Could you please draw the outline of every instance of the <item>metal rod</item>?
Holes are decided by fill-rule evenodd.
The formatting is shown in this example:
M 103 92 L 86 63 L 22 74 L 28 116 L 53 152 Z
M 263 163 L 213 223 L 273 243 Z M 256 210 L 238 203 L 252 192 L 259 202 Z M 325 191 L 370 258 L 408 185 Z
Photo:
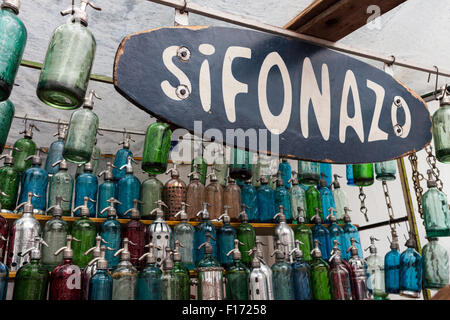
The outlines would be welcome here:
M 338 51 L 355 55 L 360 57 L 392 64 L 393 60 L 392 56 L 386 56 L 368 52 L 348 46 L 311 36 L 302 34 L 289 30 L 274 26 L 254 20 L 246 18 L 220 10 L 211 9 L 195 3 L 189 2 L 185 0 L 146 0 L 148 1 L 171 7 L 207 17 L 248 28 L 273 34 L 291 37 Z M 422 65 L 416 63 L 412 63 L 399 59 L 395 59 L 395 65 L 427 73 L 436 74 L 437 70 L 434 66 Z M 450 77 L 450 71 L 439 68 L 439 75 L 442 76 Z
M 390 221 L 391 220 L 387 220 L 385 221 L 368 225 L 365 225 L 358 228 L 358 231 L 361 231 L 376 228 L 384 226 L 389 225 Z M 408 217 L 406 216 L 403 217 L 394 219 L 392 222 L 394 223 L 408 221 Z
M 418 231 L 411 195 L 409 185 L 407 178 L 405 163 L 403 158 L 398 158 L 397 161 L 403 194 L 403 198 L 404 198 L 409 227 L 411 231 L 413 231 L 415 237 L 416 243 L 416 248 L 419 253 L 422 254 L 422 251 Z M 428 300 L 431 298 L 429 289 L 422 289 L 424 300 Z

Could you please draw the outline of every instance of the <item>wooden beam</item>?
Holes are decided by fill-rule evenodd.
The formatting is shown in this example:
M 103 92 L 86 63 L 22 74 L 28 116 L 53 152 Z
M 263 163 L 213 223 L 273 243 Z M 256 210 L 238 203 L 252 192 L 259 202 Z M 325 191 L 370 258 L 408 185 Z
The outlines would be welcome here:
M 337 41 L 363 26 L 368 22 L 369 17 L 375 13 L 372 12 L 367 13 L 367 8 L 372 5 L 377 5 L 380 9 L 380 15 L 384 14 L 407 0 L 316 0 L 287 24 L 284 28 L 308 35 L 331 41 Z

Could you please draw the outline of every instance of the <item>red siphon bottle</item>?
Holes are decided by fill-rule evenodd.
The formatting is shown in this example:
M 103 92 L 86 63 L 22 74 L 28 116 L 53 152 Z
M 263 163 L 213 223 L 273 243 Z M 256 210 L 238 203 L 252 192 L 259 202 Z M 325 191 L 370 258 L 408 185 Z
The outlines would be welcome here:
M 332 284 L 332 291 L 334 300 L 351 300 L 352 298 L 351 283 L 349 270 L 347 268 L 344 261 L 341 257 L 341 251 L 338 247 L 339 243 L 337 240 L 334 240 L 334 246 L 329 260 L 331 268 L 330 269 L 330 277 Z
M 130 254 L 130 263 L 134 266 L 139 270 L 144 267 L 145 263 L 143 260 L 139 261 L 139 259 L 144 253 L 144 246 L 146 245 L 146 241 L 147 237 L 145 225 L 140 221 L 140 213 L 138 209 L 138 204 L 143 204 L 143 202 L 138 199 L 133 199 L 134 205 L 132 209 L 128 209 L 124 214 L 125 216 L 131 210 L 131 220 L 123 227 L 122 232 L 122 239 L 128 238 L 130 242 L 134 243 L 136 245 L 129 246 L 128 250 Z
M 81 300 L 81 271 L 79 267 L 73 263 L 73 251 L 71 247 L 71 242 L 74 241 L 80 242 L 81 241 L 69 235 L 67 235 L 67 245 L 57 250 L 54 254 L 57 255 L 63 252 L 63 261 L 52 270 L 50 277 L 50 291 L 49 300 Z

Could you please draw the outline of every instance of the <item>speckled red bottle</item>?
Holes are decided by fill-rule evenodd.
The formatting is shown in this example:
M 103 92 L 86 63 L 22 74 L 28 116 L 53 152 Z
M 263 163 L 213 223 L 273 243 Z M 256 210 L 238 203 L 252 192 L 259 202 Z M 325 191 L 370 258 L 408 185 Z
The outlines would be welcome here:
M 138 204 L 144 202 L 137 200 L 139 199 L 134 199 L 134 207 L 127 211 L 131 211 L 131 220 L 123 227 L 122 232 L 122 239 L 128 238 L 133 244 L 130 243 L 129 249 L 130 255 L 130 263 L 134 266 L 139 270 L 143 268 L 145 264 L 145 260 L 139 261 L 139 257 L 141 257 L 144 253 L 144 247 L 146 243 L 146 238 L 147 238 L 145 225 L 140 221 L 140 214 L 137 208 Z
M 61 264 L 55 267 L 51 273 L 50 280 L 50 291 L 49 300 L 81 300 L 81 271 L 79 267 L 72 262 L 73 255 L 73 251 L 71 248 L 71 240 L 80 241 L 67 234 L 67 246 L 59 249 L 55 254 L 62 252 L 64 256 Z

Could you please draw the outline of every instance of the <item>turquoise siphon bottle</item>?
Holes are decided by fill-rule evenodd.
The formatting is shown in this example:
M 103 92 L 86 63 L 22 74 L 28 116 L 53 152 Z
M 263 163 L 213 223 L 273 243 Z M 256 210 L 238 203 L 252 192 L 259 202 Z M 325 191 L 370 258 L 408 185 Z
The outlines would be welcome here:
M 257 191 L 253 185 L 252 184 L 250 179 L 245 182 L 245 183 L 241 190 L 241 194 L 242 204 L 246 206 L 245 209 L 246 212 L 250 222 L 256 222 L 259 220 L 259 216 L 257 200 Z
M 55 175 L 59 170 L 59 165 L 53 166 L 53 164 L 62 160 L 63 160 L 63 155 L 64 143 L 66 135 L 67 126 L 64 125 L 59 122 L 58 125 L 58 132 L 53 135 L 58 137 L 57 141 L 52 142 L 49 148 L 45 164 L 45 169 L 49 175 Z
M 0 47 L 0 101 L 5 101 L 10 96 L 13 86 L 24 51 L 27 39 L 27 31 L 22 21 L 18 17 L 20 6 L 20 0 L 3 0 L 0 12 L 0 43 L 3 43 Z
M 48 246 L 40 237 L 36 236 L 33 242 L 32 247 L 25 251 L 21 252 L 21 256 L 23 257 L 29 254 L 30 256 L 30 262 L 27 264 L 22 266 L 17 272 L 15 279 L 12 300 L 46 300 L 49 277 L 49 271 L 40 262 L 41 255 L 40 246 L 41 243 Z
M 103 210 L 108 211 L 107 219 L 102 223 L 101 228 L 100 235 L 108 244 L 108 245 L 112 250 L 105 253 L 105 258 L 108 262 L 109 268 L 112 269 L 116 268 L 119 262 L 119 257 L 115 256 L 115 253 L 120 249 L 121 241 L 121 224 L 117 219 L 116 210 L 114 206 L 115 204 L 120 202 L 115 199 L 111 197 L 108 201 L 111 205 Z
M 399 294 L 400 290 L 399 288 L 400 280 L 400 258 L 398 237 L 395 229 L 391 229 L 392 236 L 392 240 L 390 246 L 391 251 L 386 254 L 384 258 L 385 278 L 385 285 L 386 293 Z
M 281 177 L 283 181 L 285 188 L 289 189 L 291 188 L 291 184 L 290 180 L 292 175 L 291 167 L 288 161 L 286 161 L 288 160 L 283 158 L 281 162 L 279 163 L 278 170 L 281 174 Z
M 129 218 L 131 213 L 127 213 L 134 205 L 134 199 L 139 199 L 140 195 L 140 190 L 141 186 L 140 182 L 138 178 L 134 176 L 133 172 L 132 161 L 135 162 L 132 157 L 128 157 L 128 163 L 122 166 L 120 169 L 126 168 L 126 173 L 124 177 L 120 179 L 117 185 L 117 193 L 118 201 L 120 202 L 117 208 L 118 217 L 123 219 L 124 218 Z
M 297 177 L 297 172 L 293 171 L 292 172 L 292 178 L 288 181 L 292 183 L 292 187 L 290 189 L 291 213 L 291 215 L 293 223 L 297 222 L 299 211 L 300 213 L 299 208 L 301 208 L 301 212 L 305 212 L 306 210 L 306 196 L 305 191 L 299 184 Z
M 144 268 L 138 273 L 136 281 L 135 298 L 137 300 L 162 300 L 162 272 L 160 268 L 156 265 L 156 257 L 153 250 L 161 250 L 161 247 L 155 246 L 152 242 L 145 246 L 149 247 L 149 251 L 139 258 L 140 261 L 146 257 L 146 264 Z
M 160 122 L 155 122 L 147 128 L 144 146 L 143 156 L 141 166 L 144 171 L 150 174 L 162 174 L 167 170 L 172 132 L 167 124 Z
M 448 202 L 445 194 L 437 188 L 437 183 L 433 177 L 432 170 L 427 170 L 428 175 L 427 184 L 428 189 L 422 196 L 423 215 L 426 234 L 429 237 L 441 237 L 450 236 L 450 218 Z
M 31 192 L 37 196 L 32 201 L 34 208 L 34 212 L 38 214 L 45 214 L 47 198 L 48 176 L 47 172 L 42 168 L 41 169 L 42 160 L 40 156 L 40 149 L 37 149 L 37 154 L 28 157 L 24 160 L 32 159 L 32 167 L 26 169 L 21 178 L 21 192 L 19 200 L 19 203 L 27 202 L 26 201 L 29 192 Z
M 73 6 L 61 12 L 63 16 L 70 14 L 72 15 L 71 19 L 62 25 L 55 29 L 50 41 L 40 76 L 37 90 L 37 94 L 40 100 L 52 107 L 60 109 L 74 109 L 80 107 L 83 101 L 87 89 L 96 49 L 96 42 L 94 36 L 88 28 L 88 16 L 86 10 L 88 5 L 97 10 L 102 10 L 96 7 L 88 0 L 80 0 L 80 7 L 76 8 Z
M 273 189 L 269 186 L 267 178 L 261 174 L 260 180 L 261 186 L 257 190 L 257 198 L 259 218 L 259 222 L 271 222 L 276 212 L 275 203 L 275 193 Z
M 128 248 L 129 245 L 135 245 L 134 243 L 128 240 L 128 238 L 124 238 L 122 242 L 123 243 L 123 247 L 114 253 L 114 257 L 117 257 L 120 253 L 120 261 L 115 269 L 111 272 L 111 276 L 113 280 L 112 300 L 135 300 L 135 292 L 136 280 L 138 272 L 136 268 L 132 264 L 130 261 L 131 257 L 130 252 Z
M 16 169 L 21 173 L 22 173 L 31 166 L 32 162 L 31 160 L 24 160 L 27 158 L 35 154 L 36 152 L 36 143 L 32 140 L 33 134 L 33 128 L 39 131 L 39 130 L 34 123 L 30 124 L 27 129 L 27 119 L 25 119 L 25 130 L 18 133 L 20 134 L 24 133 L 24 137 L 20 139 L 15 142 L 12 154 L 14 160 L 13 164 Z
M 240 242 L 239 245 L 239 249 L 241 253 L 242 257 L 242 262 L 248 265 L 251 263 L 251 258 L 248 252 L 255 246 L 256 242 L 256 233 L 254 228 L 249 222 L 248 224 L 248 219 L 247 215 L 243 209 L 240 214 L 241 218 L 241 223 L 238 228 L 237 233 L 237 238 Z
M 438 238 L 427 238 L 428 242 L 422 249 L 423 273 L 423 287 L 427 289 L 439 289 L 444 287 L 449 284 L 449 259 L 447 250 L 442 246 L 438 243 Z
M 212 223 L 210 219 L 209 212 L 207 209 L 208 204 L 206 201 L 203 205 L 203 210 L 198 212 L 196 215 L 197 216 L 201 215 L 201 222 L 195 228 L 194 239 L 195 262 L 196 266 L 203 257 L 203 252 L 200 250 L 195 250 L 199 246 L 206 241 L 206 234 L 210 233 L 209 234 L 213 236 L 213 242 L 211 243 L 213 250 L 213 255 L 217 258 L 217 245 L 215 240 L 216 234 L 216 228 Z
M 274 296 L 275 300 L 295 300 L 294 288 L 294 284 L 292 280 L 292 270 L 291 266 L 285 259 L 285 252 L 283 246 L 285 246 L 280 240 L 276 240 L 276 248 L 273 252 L 271 256 L 275 255 L 275 263 L 271 266 L 272 272 L 272 276 Z
M 346 173 L 347 185 L 351 186 L 355 186 L 353 176 L 353 165 L 351 164 L 347 164 L 346 167 Z
M 118 150 L 115 156 L 112 168 L 113 179 L 116 184 L 119 180 L 125 176 L 127 170 L 119 169 L 128 163 L 128 157 L 133 158 L 133 154 L 130 149 L 130 141 L 136 142 L 131 138 L 131 134 L 127 133 L 125 128 L 125 132 L 123 134 L 123 141 L 118 144 L 123 146 L 122 149 Z
M 84 268 L 82 272 L 81 295 L 81 300 L 89 300 L 89 286 L 90 280 L 97 271 L 97 263 L 92 263 L 94 264 L 89 264 Z M 90 261 L 93 259 L 101 257 L 101 242 L 106 243 L 98 234 L 95 239 L 96 243 L 94 247 L 91 248 L 84 253 L 84 256 L 87 256 L 91 254 L 92 258 Z M 106 250 L 111 249 L 107 247 Z
M 59 170 L 55 174 L 50 177 L 49 187 L 48 204 L 49 207 L 56 205 L 56 200 L 58 196 L 62 196 L 62 198 L 66 200 L 62 203 L 61 202 L 62 214 L 64 216 L 70 216 L 71 214 L 73 192 L 74 182 L 73 178 L 68 171 L 68 165 L 67 160 L 63 159 L 53 163 L 54 166 L 59 165 Z
M 352 245 L 351 240 L 351 238 L 355 238 L 356 241 L 355 246 L 357 247 L 358 251 L 358 255 L 363 258 L 363 254 L 360 242 L 360 237 L 358 229 L 351 223 L 351 219 L 349 214 L 347 213 L 351 211 L 349 208 L 345 207 L 344 209 L 345 213 L 344 218 L 344 224 L 345 222 L 343 229 L 344 231 L 342 244 L 343 248 L 348 248 Z M 344 259 L 347 260 L 351 257 L 348 255 L 346 250 L 343 250 L 342 253 L 343 254 L 345 253 Z
M 156 178 L 156 175 L 152 174 L 149 174 L 149 178 L 142 183 L 141 188 L 141 196 L 140 200 L 144 203 L 141 205 L 142 219 L 155 219 L 151 214 L 152 211 L 157 208 L 156 202 L 162 200 L 163 185 L 161 181 Z
M 224 206 L 224 213 L 219 217 L 218 221 L 222 221 L 223 223 L 222 227 L 217 230 L 217 242 L 218 260 L 222 266 L 226 269 L 232 264 L 233 264 L 233 260 L 228 253 L 233 250 L 234 242 L 237 238 L 237 233 L 235 228 L 231 226 L 230 222 L 230 218 L 228 214 L 229 206 Z
M 298 240 L 300 244 L 300 248 L 302 252 L 303 260 L 307 262 L 311 262 L 311 257 L 310 253 L 313 247 L 312 231 L 309 227 L 305 225 L 305 221 L 302 215 L 302 211 L 300 207 L 299 209 L 298 220 L 298 224 L 293 228 L 295 240 Z
M 74 206 L 77 207 L 83 204 L 84 198 L 86 196 L 93 200 L 97 199 L 98 185 L 98 178 L 92 173 L 93 169 L 91 161 L 84 165 L 84 172 L 76 178 L 75 183 L 75 195 Z M 88 205 L 91 217 L 95 217 L 97 212 L 96 207 L 96 202 L 87 203 Z
M 319 215 L 319 210 L 320 209 L 316 208 L 316 214 L 313 218 L 312 223 L 313 221 L 314 225 L 311 230 L 313 238 L 314 242 L 315 240 L 319 241 L 319 247 L 322 254 L 320 255 L 324 258 L 323 259 L 327 261 L 328 260 L 330 256 L 329 254 L 331 250 L 330 245 L 330 236 L 329 232 L 327 228 L 321 224 L 322 221 L 320 216 Z
M 345 213 L 344 209 L 345 207 L 349 207 L 347 195 L 345 193 L 340 187 L 340 185 L 338 179 L 342 177 L 334 173 L 334 180 L 332 183 L 333 188 L 332 193 L 335 204 L 337 223 L 339 224 L 343 224 L 344 222 L 344 217 Z
M 93 153 L 96 138 L 99 122 L 98 116 L 92 110 L 94 106 L 94 97 L 101 99 L 94 90 L 90 90 L 88 95 L 84 100 L 83 108 L 72 113 L 69 123 L 69 125 L 63 152 L 63 156 L 67 161 L 78 164 L 83 164 L 90 161 Z
M 92 260 L 92 254 L 88 255 L 84 253 L 94 246 L 96 242 L 97 228 L 95 222 L 89 218 L 90 214 L 88 203 L 94 201 L 88 197 L 84 197 L 83 201 L 83 205 L 77 207 L 73 209 L 73 214 L 80 209 L 80 218 L 73 223 L 71 232 L 72 236 L 82 241 L 80 242 L 76 242 L 72 244 L 73 250 L 74 252 L 73 263 L 77 265 L 82 268 L 84 268 L 87 266 L 88 262 Z
M 105 258 L 105 253 L 108 248 L 105 245 L 100 247 L 101 252 L 100 257 L 95 258 L 89 262 L 89 265 L 92 265 L 96 263 L 96 272 L 91 278 L 89 282 L 89 300 L 112 300 L 113 280 L 108 270 L 108 262 Z
M 339 249 L 342 253 L 345 249 L 346 248 L 342 245 L 344 238 L 343 240 L 344 231 L 337 223 L 337 219 L 335 215 L 333 213 L 334 209 L 330 207 L 329 209 L 329 213 L 330 213 L 327 218 L 330 224 L 329 223 L 328 229 L 330 237 L 329 238 L 330 240 L 329 245 L 329 249 L 334 247 L 333 246 L 334 240 L 336 240 L 340 243 L 339 248 Z
M 346 252 L 350 252 L 350 257 L 348 263 L 350 266 L 350 271 L 352 292 L 352 296 L 353 300 L 368 300 L 368 290 L 367 286 L 366 265 L 359 253 L 358 249 L 355 244 L 357 243 L 356 238 L 351 238 L 351 245 Z
M 13 149 L 11 149 L 10 154 L 0 156 L 0 159 L 5 158 L 4 162 L 4 166 L 0 168 L 0 190 L 2 190 L 2 193 L 0 193 L 0 203 L 2 212 L 12 213 L 16 206 L 18 195 L 20 183 L 20 172 L 15 168 L 13 164 L 14 160 L 12 154 Z
M 182 201 L 182 209 L 174 217 L 180 216 L 180 223 L 175 226 L 173 232 L 174 241 L 178 241 L 184 245 L 179 249 L 181 256 L 181 260 L 188 270 L 193 270 L 195 266 L 194 263 L 194 236 L 195 230 L 193 226 L 188 223 L 188 217 L 185 208 L 188 205 Z
M 179 294 L 179 300 L 190 300 L 190 286 L 189 271 L 181 260 L 182 260 L 181 254 L 180 252 L 180 248 L 183 248 L 183 244 L 180 241 L 176 240 L 174 241 L 173 260 L 173 271 L 177 279 Z
M 268 279 L 266 274 L 261 268 L 262 264 L 258 256 L 258 251 L 256 247 L 249 250 L 249 255 L 253 255 L 252 261 L 251 265 L 252 269 L 249 276 L 248 286 L 249 288 L 249 300 L 273 300 L 273 295 L 269 297 L 269 284 L 272 285 L 272 279 Z M 267 269 L 270 270 L 270 274 L 272 272 L 270 268 Z
M 330 186 L 332 182 L 332 165 L 329 163 L 320 163 L 320 173 L 321 177 L 324 177 L 328 186 Z M 320 181 L 319 179 L 319 183 L 320 185 Z
M 449 107 L 450 103 L 450 95 L 446 85 L 441 88 L 441 94 L 437 98 L 440 102 L 440 107 L 434 113 L 432 117 L 432 126 L 433 130 L 432 134 L 434 142 L 436 156 L 437 160 L 443 163 L 450 163 L 450 142 L 448 130 L 448 124 L 450 120 L 450 115 L 449 117 L 450 109 Z
M 15 112 L 15 108 L 13 103 L 9 100 L 4 101 L 0 102 L 0 153 L 4 151 L 4 149 L 11 126 L 14 116 Z
M 48 208 L 46 212 L 51 212 L 53 218 L 46 222 L 43 230 L 43 234 L 42 239 L 50 246 L 42 248 L 42 254 L 41 263 L 51 271 L 58 265 L 62 262 L 62 256 L 54 255 L 54 254 L 58 249 L 66 246 L 66 238 L 69 231 L 69 227 L 66 221 L 62 220 L 62 216 L 63 212 L 62 207 L 62 202 L 67 200 L 60 196 L 57 196 L 55 205 Z
M 373 296 L 374 300 L 385 300 L 388 295 L 385 288 L 385 268 L 383 259 L 377 255 L 377 249 L 375 245 L 375 241 L 380 241 L 371 235 L 370 239 L 371 245 L 364 250 L 370 249 L 370 255 L 365 259 L 366 263 L 367 281 L 367 288 L 370 295 Z
M 295 240 L 296 247 L 289 252 L 289 255 L 294 255 L 294 261 L 291 265 L 292 271 L 292 276 L 295 298 L 297 300 L 312 300 L 311 270 L 309 263 L 302 259 L 302 252 L 300 248 L 301 243 L 299 240 Z
M 226 300 L 249 300 L 249 279 L 250 271 L 241 261 L 241 253 L 238 248 L 240 243 L 238 239 L 234 239 L 234 248 L 227 253 L 227 257 L 232 254 L 233 263 L 229 265 L 225 272 L 226 286 Z
M 213 255 L 213 247 L 210 241 L 211 239 L 215 241 L 214 237 L 209 233 L 205 233 L 206 241 L 199 246 L 196 250 L 200 250 L 204 246 L 204 253 L 202 259 L 197 263 L 195 271 L 198 273 L 197 300 L 223 300 L 223 268 Z
M 314 240 L 314 248 L 311 252 L 312 260 L 310 263 L 311 269 L 311 278 L 313 298 L 315 300 L 332 300 L 331 283 L 329 277 L 329 265 L 322 258 L 321 250 L 319 248 L 320 244 L 318 240 Z
M 290 222 L 292 220 L 291 203 L 290 195 L 289 191 L 284 185 L 284 184 L 283 180 L 281 176 L 281 172 L 278 172 L 277 177 L 277 186 L 275 192 L 275 207 L 278 208 L 281 206 L 284 208 L 284 214 L 286 218 L 286 220 Z
M 321 211 L 323 209 L 322 206 L 321 196 L 315 185 L 310 185 L 312 186 L 309 186 L 305 193 L 306 199 L 306 222 L 308 223 L 312 222 L 312 219 L 315 215 L 315 208 L 317 208 Z
M 400 295 L 412 298 L 420 298 L 420 290 L 422 289 L 423 269 L 422 258 L 420 254 L 415 250 L 416 245 L 416 241 L 414 239 L 414 233 L 410 231 L 410 236 L 404 245 L 408 248 L 400 255 Z
M 103 176 L 104 182 L 98 186 L 98 192 L 97 216 L 97 218 L 105 218 L 107 214 L 100 214 L 105 208 L 109 206 L 108 200 L 112 197 L 116 197 L 116 192 L 117 186 L 113 179 L 113 171 L 115 167 L 111 162 L 107 162 L 105 170 L 101 171 L 98 175 L 98 177 Z
M 327 219 L 326 217 L 326 212 L 330 210 L 329 209 L 331 206 L 336 212 L 335 200 L 334 202 L 333 194 L 329 188 L 326 179 L 325 181 L 325 177 L 324 173 L 321 173 L 321 179 L 319 183 L 320 186 L 319 189 L 322 208 L 323 216 L 321 216 L 322 220 L 326 222 L 324 223 L 329 223 L 328 217 Z
M 312 162 L 299 160 L 298 163 L 298 175 L 299 183 L 306 186 L 311 186 L 316 185 L 319 183 L 320 177 L 320 164 L 316 162 Z
M 396 172 L 397 164 L 396 160 L 388 160 L 390 161 L 379 162 L 375 163 L 375 169 L 376 179 L 382 181 L 391 181 L 395 180 L 396 176 Z
M 373 184 L 374 180 L 374 174 L 373 165 L 372 163 L 369 163 L 365 164 L 354 164 L 352 165 L 353 169 L 353 176 L 354 184 L 361 187 L 365 186 L 369 186 Z

